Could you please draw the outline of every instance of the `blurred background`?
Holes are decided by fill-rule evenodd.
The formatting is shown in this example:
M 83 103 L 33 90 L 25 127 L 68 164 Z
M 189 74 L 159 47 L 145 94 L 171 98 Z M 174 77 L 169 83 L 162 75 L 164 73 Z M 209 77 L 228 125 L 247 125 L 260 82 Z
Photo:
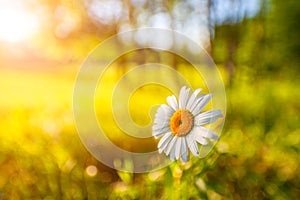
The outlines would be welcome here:
M 285 1 L 273 0 L 179 0 L 173 1 L 153 0 L 53 0 L 0 0 L 0 7 L 0 108 L 0 199 L 296 199 L 300 198 L 300 124 L 299 113 L 300 31 L 299 27 L 300 9 L 300 2 L 296 0 Z M 82 63 L 90 51 L 102 41 L 116 33 L 141 27 L 152 27 L 173 29 L 188 36 L 207 50 L 214 60 L 223 77 L 227 95 L 227 113 L 225 125 L 220 139 L 214 149 L 206 158 L 201 160 L 196 158 L 185 164 L 178 162 L 158 171 L 142 174 L 135 174 L 116 171 L 101 164 L 88 153 L 82 144 L 75 129 L 72 111 L 72 96 L 74 81 Z M 140 64 L 158 60 L 156 52 L 148 50 L 130 59 Z M 166 60 L 170 66 L 184 70 L 188 77 L 194 76 L 188 64 L 178 58 L 171 58 Z M 117 67 L 111 74 L 111 79 L 117 79 L 129 63 L 125 60 L 129 55 L 116 63 Z M 141 151 L 155 150 L 155 140 L 148 142 Z M 141 36 L 137 35 L 133 38 L 137 44 L 145 42 Z M 129 141 L 125 149 L 137 145 L 138 141 Z M 116 130 L 110 128 L 110 134 L 114 135 Z M 107 55 L 113 50 L 107 49 Z M 125 42 L 127 38 L 119 38 Z M 124 143 L 116 140 L 115 143 Z

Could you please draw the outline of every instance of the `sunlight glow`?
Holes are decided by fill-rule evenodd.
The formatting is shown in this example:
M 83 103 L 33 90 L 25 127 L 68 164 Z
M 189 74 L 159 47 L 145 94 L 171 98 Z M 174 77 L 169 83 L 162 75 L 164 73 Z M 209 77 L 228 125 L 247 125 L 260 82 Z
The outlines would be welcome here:
M 26 39 L 31 36 L 37 31 L 38 25 L 37 17 L 31 14 L 26 10 L 24 6 L 20 6 L 20 5 L 13 7 L 14 4 L 10 4 L 10 6 L 2 6 L 1 4 L 0 11 L 0 40 L 2 41 L 13 42 L 18 42 Z

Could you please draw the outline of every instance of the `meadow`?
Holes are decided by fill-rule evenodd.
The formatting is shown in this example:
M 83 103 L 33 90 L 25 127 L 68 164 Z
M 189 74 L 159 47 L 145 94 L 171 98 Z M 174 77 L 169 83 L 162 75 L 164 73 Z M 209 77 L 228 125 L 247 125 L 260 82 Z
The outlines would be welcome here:
M 299 153 L 300 149 L 299 104 L 300 95 L 298 91 L 299 80 L 290 80 L 287 75 L 283 74 L 261 78 L 255 69 L 248 66 L 237 67 L 233 79 L 229 82 L 227 72 L 222 65 L 218 65 L 225 83 L 227 98 L 227 114 L 224 128 L 219 141 L 207 157 L 203 159 L 193 158 L 188 163 L 174 162 L 169 166 L 156 171 L 140 174 L 122 172 L 114 170 L 97 161 L 85 148 L 82 144 L 75 129 L 72 110 L 72 95 L 74 83 L 80 64 L 76 64 L 57 67 L 52 71 L 37 70 L 33 71 L 10 68 L 2 68 L 0 75 L 2 96 L 0 100 L 1 113 L 0 118 L 0 128 L 1 134 L 0 147 L 0 199 L 296 199 L 300 196 Z M 150 140 L 143 151 L 150 151 L 155 149 L 155 140 Z M 134 146 L 139 145 L 137 141 L 127 142 Z M 110 135 L 116 135 L 117 130 L 111 129 Z M 137 104 L 142 100 L 137 98 Z M 140 113 L 141 117 L 146 113 Z

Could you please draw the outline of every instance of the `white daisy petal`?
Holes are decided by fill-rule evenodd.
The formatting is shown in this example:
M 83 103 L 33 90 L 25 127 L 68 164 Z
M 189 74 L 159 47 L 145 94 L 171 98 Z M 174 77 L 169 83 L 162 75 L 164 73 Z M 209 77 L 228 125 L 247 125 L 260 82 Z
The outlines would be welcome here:
M 172 96 L 168 96 L 167 99 L 167 101 L 170 107 L 175 111 L 178 109 L 178 106 L 176 98 L 173 94 Z
M 158 125 L 154 127 L 153 125 L 152 130 L 153 134 L 151 135 L 155 135 L 159 133 L 165 133 L 170 131 L 170 127 L 168 125 L 162 126 L 164 125 Z
M 166 114 L 168 113 L 163 113 L 159 112 L 157 113 L 156 113 L 154 122 L 157 123 L 163 122 L 164 121 L 168 121 L 170 117 L 168 117 L 170 116 Z
M 172 108 L 164 104 L 160 106 L 157 111 L 157 114 L 161 115 L 165 115 L 168 116 L 172 115 L 174 111 L 173 110 Z
M 209 95 L 205 95 L 201 100 L 196 107 L 192 112 L 192 113 L 194 116 L 198 114 L 207 104 L 212 97 L 212 94 L 207 94 Z
M 209 111 L 198 114 L 195 118 L 195 125 L 201 126 L 202 125 L 209 124 L 214 122 L 218 119 L 222 117 L 223 117 L 221 110 L 209 110 Z
M 186 139 L 187 138 L 183 137 L 182 142 L 182 146 L 181 157 L 183 162 L 188 162 L 189 160 L 189 151 L 187 147 L 187 144 Z
M 199 93 L 200 93 L 202 89 L 200 88 L 199 88 L 195 90 L 191 95 L 186 106 L 186 108 L 190 110 L 192 105 L 193 105 L 195 101 L 198 94 Z
M 169 137 L 171 140 L 172 136 L 172 133 L 171 132 L 167 132 L 162 138 L 159 142 L 158 144 L 158 148 L 162 148 L 160 147 L 165 146 L 167 145 L 165 144 L 169 142 Z
M 175 141 L 176 143 L 177 138 L 178 137 L 174 136 L 171 141 L 170 141 L 165 149 L 165 153 L 167 156 L 171 153 L 170 152 L 174 147 Z
M 170 131 L 170 130 L 169 126 L 161 127 L 163 128 L 157 127 L 154 128 L 154 125 L 152 129 L 152 134 L 153 136 L 157 135 L 161 133 L 165 133 Z
M 166 106 L 161 105 L 163 106 L 160 106 L 155 116 L 155 118 L 154 122 L 157 123 L 162 121 L 169 120 L 169 119 L 172 115 L 174 112 L 171 108 L 165 105 Z
M 157 139 L 161 137 L 166 133 L 162 132 L 160 133 L 155 133 L 157 134 L 152 136 L 156 139 Z
M 191 132 L 190 134 L 186 136 L 187 143 L 189 148 L 193 154 L 194 156 L 198 156 L 199 153 L 198 146 L 195 141 L 193 137 L 193 135 Z
M 186 106 L 189 94 L 190 88 L 186 88 L 185 86 L 183 87 L 182 88 L 180 92 L 179 101 L 179 108 L 186 108 Z
M 173 161 L 175 160 L 175 156 L 176 146 L 174 146 L 175 147 L 171 150 L 170 154 L 170 158 L 172 162 Z M 178 140 L 177 139 L 177 141 L 178 141 Z
M 199 134 L 201 136 L 205 138 L 210 138 L 208 139 L 216 140 L 216 142 L 219 138 L 219 136 L 214 132 L 209 129 L 206 128 L 201 126 L 196 126 L 195 128 L 194 126 L 194 130 L 193 128 L 195 134 Z
M 155 138 L 155 139 L 159 138 L 165 134 L 167 132 L 158 132 L 160 131 L 154 132 L 153 130 L 152 136 L 156 137 Z
M 157 114 L 155 116 L 154 123 L 157 124 L 162 124 L 169 123 L 170 117 Z
M 164 107 L 163 105 L 162 105 L 158 108 L 157 113 L 164 112 L 165 112 Z
M 193 111 L 202 100 L 205 95 L 203 94 L 202 94 L 197 97 L 196 98 L 194 101 L 195 102 L 191 105 L 189 110 L 192 111 Z
M 159 149 L 159 153 L 162 153 L 166 148 L 174 136 L 172 134 L 167 137 L 166 138 L 163 143 L 159 144 L 160 145 Z
M 163 124 L 169 121 L 169 119 L 165 117 L 156 115 L 155 118 L 154 123 L 157 124 Z
M 176 160 L 178 160 L 180 155 L 181 148 L 182 142 L 182 137 L 179 137 L 177 140 L 177 141 L 175 145 L 175 156 Z
M 181 106 L 181 102 L 183 98 L 185 92 L 185 88 L 187 87 L 183 86 L 180 91 L 179 96 L 178 102 L 179 108 L 183 108 Z
M 195 140 L 199 143 L 203 145 L 207 145 L 208 143 L 206 139 L 201 136 L 201 135 L 196 133 L 195 136 Z
M 161 130 L 165 128 L 169 128 L 169 121 L 168 123 L 166 122 L 167 123 L 155 124 L 153 125 L 152 130 L 155 131 Z
M 168 132 L 170 130 L 169 126 L 165 125 L 167 126 L 160 127 L 162 126 L 153 126 L 152 131 L 156 133 L 164 132 Z
M 171 116 L 173 113 L 174 112 L 172 108 L 169 106 L 165 104 L 162 104 L 161 106 L 163 110 L 164 108 L 166 115 Z
M 152 137 L 153 135 L 155 139 L 162 137 L 164 135 L 166 135 L 164 134 L 170 131 L 169 129 L 165 129 L 165 131 L 153 131 L 152 133 Z

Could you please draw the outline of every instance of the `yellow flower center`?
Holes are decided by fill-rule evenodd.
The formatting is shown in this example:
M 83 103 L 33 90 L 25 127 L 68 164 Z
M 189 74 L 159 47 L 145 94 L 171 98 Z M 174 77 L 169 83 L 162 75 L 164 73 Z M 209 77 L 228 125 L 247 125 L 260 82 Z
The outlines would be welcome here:
M 194 125 L 194 117 L 189 110 L 183 109 L 179 109 L 173 114 L 170 120 L 170 128 L 172 132 L 175 136 L 184 136 L 188 134 L 192 129 Z

